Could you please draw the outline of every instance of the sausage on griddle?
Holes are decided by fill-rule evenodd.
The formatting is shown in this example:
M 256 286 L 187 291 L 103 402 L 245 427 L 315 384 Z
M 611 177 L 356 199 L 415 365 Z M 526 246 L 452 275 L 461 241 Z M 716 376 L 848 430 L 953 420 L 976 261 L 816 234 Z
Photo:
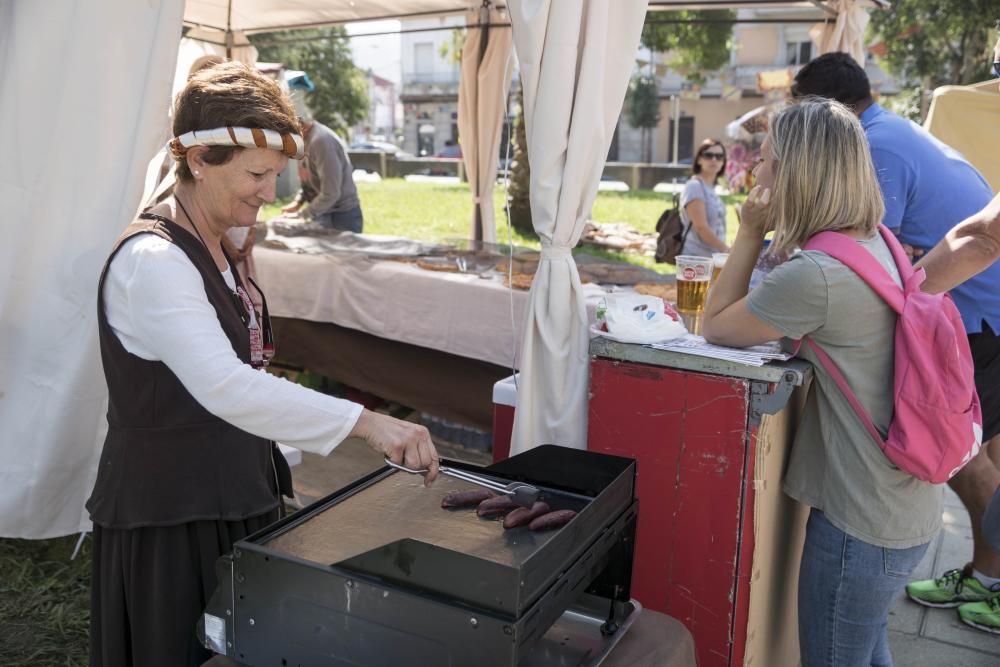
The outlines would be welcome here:
M 567 524 L 571 519 L 577 515 L 577 512 L 570 510 L 558 510 L 544 514 L 533 519 L 529 524 L 529 528 L 534 531 L 544 531 L 559 528 Z
M 445 495 L 441 502 L 441 508 L 461 508 L 477 506 L 482 502 L 494 496 L 492 492 L 486 489 L 475 489 L 464 491 L 453 491 Z
M 508 495 L 501 495 L 482 501 L 477 508 L 477 515 L 482 518 L 498 518 L 519 507 Z
M 503 524 L 504 529 L 510 529 L 528 524 L 534 519 L 550 512 L 550 508 L 548 504 L 542 501 L 536 501 L 531 508 L 520 507 L 514 510 L 505 517 Z

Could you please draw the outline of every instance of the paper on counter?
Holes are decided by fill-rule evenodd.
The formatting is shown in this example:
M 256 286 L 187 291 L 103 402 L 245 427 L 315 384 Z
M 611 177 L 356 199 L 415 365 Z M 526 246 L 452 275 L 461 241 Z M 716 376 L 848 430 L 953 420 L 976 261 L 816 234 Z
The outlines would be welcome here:
M 782 352 L 779 342 L 775 342 L 744 348 L 734 348 L 710 344 L 701 336 L 690 334 L 684 336 L 668 342 L 650 344 L 653 348 L 712 358 L 720 359 L 757 367 L 761 366 L 771 361 L 784 361 L 790 359 L 792 355 Z

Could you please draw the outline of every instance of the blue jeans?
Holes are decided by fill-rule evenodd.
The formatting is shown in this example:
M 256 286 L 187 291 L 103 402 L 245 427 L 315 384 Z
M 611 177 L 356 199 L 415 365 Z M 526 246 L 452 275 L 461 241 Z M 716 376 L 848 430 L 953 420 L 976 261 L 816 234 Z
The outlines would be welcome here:
M 902 549 L 878 547 L 850 536 L 831 524 L 822 511 L 812 509 L 808 522 L 799 576 L 798 603 L 799 637 L 802 667 L 891 667 L 893 663 L 888 643 L 887 622 L 889 611 L 897 595 L 907 582 L 912 571 L 922 559 L 928 544 Z
M 363 217 L 361 208 L 360 206 L 344 211 L 333 211 L 315 216 L 314 220 L 322 226 L 328 228 L 343 231 L 349 231 L 357 233 L 361 233 L 363 228 Z

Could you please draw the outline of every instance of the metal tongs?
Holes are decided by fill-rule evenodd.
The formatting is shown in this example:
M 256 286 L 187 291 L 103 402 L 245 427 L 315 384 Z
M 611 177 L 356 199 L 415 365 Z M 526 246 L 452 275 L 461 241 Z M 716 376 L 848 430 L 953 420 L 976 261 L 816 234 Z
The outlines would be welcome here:
M 439 473 L 486 488 L 502 495 L 507 495 L 516 504 L 530 509 L 538 499 L 540 492 L 538 488 L 527 484 L 516 482 L 505 485 L 497 481 L 462 470 L 439 465 Z M 416 474 L 426 474 L 428 469 L 412 469 L 393 462 L 387 457 L 384 458 L 386 465 L 407 473 Z

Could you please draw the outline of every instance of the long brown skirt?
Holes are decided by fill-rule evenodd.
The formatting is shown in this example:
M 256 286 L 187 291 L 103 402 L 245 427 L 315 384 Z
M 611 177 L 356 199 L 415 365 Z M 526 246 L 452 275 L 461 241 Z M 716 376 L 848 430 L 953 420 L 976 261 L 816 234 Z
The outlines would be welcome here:
M 92 667 L 197 667 L 213 655 L 199 644 L 195 632 L 196 624 L 216 586 L 215 563 L 220 556 L 229 552 L 235 542 L 277 520 L 278 510 L 240 521 L 198 521 L 175 526 L 113 529 L 94 526 L 94 539 L 91 599 L 90 660 Z

